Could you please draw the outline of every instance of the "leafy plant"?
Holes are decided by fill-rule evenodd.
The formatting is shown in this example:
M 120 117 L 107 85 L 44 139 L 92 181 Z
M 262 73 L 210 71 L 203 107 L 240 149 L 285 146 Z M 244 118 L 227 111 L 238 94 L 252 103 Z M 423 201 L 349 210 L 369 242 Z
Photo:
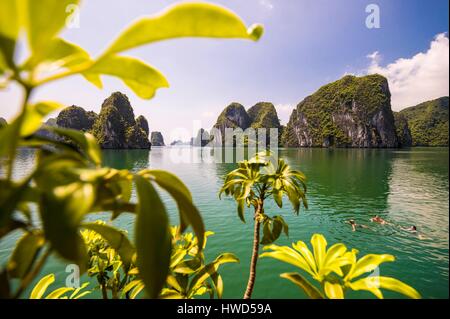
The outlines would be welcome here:
M 270 257 L 298 267 L 320 284 L 321 290 L 312 284 L 301 273 L 283 273 L 280 277 L 290 280 L 306 293 L 309 298 L 316 299 L 328 298 L 333 299 L 344 299 L 346 291 L 351 290 L 357 291 L 364 290 L 370 292 L 382 300 L 383 295 L 380 289 L 385 289 L 400 293 L 407 297 L 417 299 L 421 296 L 415 289 L 394 278 L 375 275 L 362 276 L 377 269 L 382 263 L 395 261 L 394 256 L 386 254 L 381 255 L 373 254 L 366 255 L 359 259 L 357 257 L 358 252 L 356 249 L 348 250 L 344 244 L 338 243 L 327 249 L 327 242 L 324 236 L 319 234 L 314 234 L 311 239 L 312 251 L 302 240 L 292 244 L 293 247 L 272 245 L 266 246 L 263 250 L 271 250 L 262 254 L 261 257 Z
M 158 70 L 135 58 L 121 55 L 124 51 L 153 42 L 182 37 L 238 38 L 258 40 L 264 29 L 258 25 L 247 29 L 241 19 L 229 10 L 208 3 L 185 3 L 174 5 L 158 15 L 141 19 L 130 26 L 97 58 L 92 58 L 84 49 L 59 37 L 68 16 L 67 5 L 78 5 L 79 0 L 21 0 L 1 0 L 0 5 L 0 87 L 7 87 L 14 82 L 22 88 L 24 93 L 21 111 L 11 124 L 0 128 L 0 157 L 5 177 L 0 178 L 0 239 L 18 228 L 25 233 L 16 246 L 6 268 L 0 272 L 0 298 L 20 297 L 45 264 L 49 255 L 55 253 L 67 260 L 80 266 L 81 273 L 87 270 L 88 256 L 86 246 L 78 230 L 87 227 L 83 222 L 87 214 L 111 211 L 113 219 L 124 213 L 136 214 L 135 231 L 136 263 L 148 297 L 157 298 L 164 285 L 169 271 L 171 251 L 171 241 L 167 212 L 155 188 L 155 184 L 168 192 L 177 201 L 180 218 L 180 233 L 191 225 L 199 241 L 199 246 L 203 247 L 204 227 L 202 219 L 187 188 L 177 177 L 164 171 L 148 170 L 134 174 L 128 171 L 101 167 L 102 155 L 93 135 L 55 127 L 43 127 L 57 137 L 47 138 L 36 133 L 46 116 L 63 106 L 53 101 L 29 102 L 38 87 L 74 75 L 80 75 L 97 87 L 102 88 L 102 76 L 107 75 L 119 78 L 139 97 L 150 100 L 158 88 L 168 87 L 168 81 Z M 31 147 L 37 151 L 36 163 L 31 173 L 17 181 L 13 175 L 18 147 Z M 122 245 L 116 240 L 126 238 L 122 232 L 110 227 L 101 230 L 95 229 L 116 249 L 124 266 L 129 265 L 130 247 Z M 21 34 L 25 34 L 30 54 L 22 64 L 16 60 Z M 12 292 L 10 282 L 13 278 L 21 280 L 18 289 Z M 131 201 L 131 190 L 134 186 L 137 191 L 137 201 Z M 30 217 L 36 206 L 39 213 L 37 221 Z
M 111 291 L 111 295 L 113 299 L 119 298 L 120 292 L 126 284 L 128 280 L 126 273 L 130 270 L 135 258 L 135 248 L 129 240 L 125 232 L 118 233 L 110 226 L 101 221 L 93 223 L 83 224 L 81 234 L 87 246 L 87 250 L 89 258 L 89 263 L 87 272 L 88 276 L 96 278 L 102 293 L 103 299 L 108 299 L 108 291 Z
M 222 278 L 218 271 L 220 266 L 227 263 L 235 263 L 240 261 L 234 254 L 228 253 L 223 253 L 218 256 L 211 263 L 206 263 L 203 251 L 206 247 L 206 238 L 214 234 L 211 232 L 206 232 L 202 248 L 199 243 L 198 238 L 191 233 L 180 234 L 178 227 L 172 227 L 172 251 L 169 274 L 167 278 L 166 284 L 161 293 L 160 298 L 165 299 L 190 299 L 207 294 L 212 298 L 216 296 L 221 300 L 224 287 Z M 145 285 L 141 280 L 135 279 L 126 286 L 123 291 L 124 294 L 129 293 L 130 298 L 135 298 Z M 130 274 L 134 275 L 139 271 L 136 269 L 131 269 Z
M 223 194 L 233 197 L 237 204 L 238 217 L 245 223 L 245 206 L 254 207 L 254 235 L 252 255 L 249 278 L 244 298 L 247 299 L 251 298 L 256 278 L 256 268 L 259 251 L 259 245 L 272 243 L 277 240 L 283 231 L 287 236 L 289 232 L 288 226 L 281 216 L 275 216 L 271 217 L 265 214 L 264 205 L 265 200 L 271 197 L 280 208 L 283 206 L 283 197 L 287 196 L 296 214 L 299 214 L 301 204 L 307 209 L 306 190 L 306 177 L 300 171 L 294 170 L 282 159 L 279 159 L 275 167 L 265 153 L 261 153 L 251 159 L 243 161 L 238 164 L 238 168 L 229 173 L 225 178 L 224 184 L 220 190 L 219 197 Z M 263 237 L 260 241 L 260 230 L 262 224 L 263 226 Z
M 206 238 L 212 235 L 212 232 L 206 232 L 203 247 L 199 246 L 198 238 L 192 233 L 180 234 L 179 227 L 171 227 L 171 243 L 172 247 L 169 273 L 159 298 L 166 298 L 189 299 L 206 294 L 209 294 L 212 299 L 216 296 L 221 299 L 223 292 L 223 282 L 218 270 L 221 265 L 227 263 L 239 262 L 237 257 L 229 253 L 220 254 L 213 262 L 206 264 L 203 251 L 206 247 Z M 113 247 L 100 233 L 106 234 L 109 228 L 104 222 L 99 221 L 83 225 L 86 229 L 81 231 L 83 237 L 87 244 L 90 260 L 89 264 L 88 275 L 96 278 L 104 299 L 109 299 L 109 290 L 113 299 L 123 298 L 136 299 L 146 286 L 139 276 L 139 270 L 134 261 L 134 253 L 127 256 L 123 254 L 124 247 L 128 246 L 132 249 L 131 245 L 124 236 L 122 245 Z M 120 243 L 118 236 L 116 242 Z
M 91 291 L 83 291 L 90 283 L 86 283 L 82 284 L 79 288 L 65 287 L 59 288 L 51 292 L 45 297 L 44 296 L 49 286 L 54 283 L 55 279 L 55 274 L 49 274 L 41 279 L 35 286 L 32 291 L 30 295 L 30 299 L 79 299 L 91 293 Z

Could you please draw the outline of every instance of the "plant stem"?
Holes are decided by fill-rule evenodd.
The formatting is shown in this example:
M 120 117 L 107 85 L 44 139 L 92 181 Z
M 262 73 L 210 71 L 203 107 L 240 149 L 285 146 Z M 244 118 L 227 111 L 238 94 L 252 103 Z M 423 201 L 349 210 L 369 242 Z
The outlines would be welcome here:
M 103 276 L 100 282 L 101 289 L 102 293 L 102 298 L 104 299 L 108 299 L 108 296 L 107 289 L 104 277 Z
M 260 227 L 261 223 L 259 217 L 262 212 L 263 208 L 263 200 L 258 200 L 257 208 L 256 206 L 255 210 L 254 221 L 255 222 L 254 229 L 254 235 L 252 255 L 250 266 L 250 272 L 246 290 L 244 295 L 244 299 L 250 299 L 254 288 L 256 276 L 256 269 L 259 252 L 260 232 Z
M 23 85 L 25 92 L 24 100 L 22 101 L 21 111 L 17 120 L 17 123 L 13 129 L 15 130 L 13 136 L 13 141 L 12 139 L 9 155 L 9 159 L 7 175 L 7 180 L 11 181 L 12 177 L 14 164 L 16 153 L 16 149 L 19 143 L 20 137 L 20 132 L 25 116 L 28 103 L 31 96 L 32 91 L 32 87 L 26 86 L 28 85 Z
M 108 299 L 108 295 L 107 292 L 106 287 L 103 283 L 101 286 L 102 294 L 102 298 L 104 299 Z
M 49 248 L 42 256 L 40 260 L 37 263 L 34 269 L 27 274 L 22 281 L 14 297 L 14 299 L 18 299 L 23 292 L 39 273 L 44 265 L 52 250 Z

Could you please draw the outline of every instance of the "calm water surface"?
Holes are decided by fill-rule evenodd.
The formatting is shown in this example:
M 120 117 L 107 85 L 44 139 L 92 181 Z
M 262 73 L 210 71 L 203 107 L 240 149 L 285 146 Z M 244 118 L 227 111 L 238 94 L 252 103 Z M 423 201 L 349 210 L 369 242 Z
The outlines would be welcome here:
M 295 217 L 287 203 L 281 212 L 290 226 L 290 238 L 283 237 L 276 243 L 286 245 L 298 240 L 309 241 L 313 233 L 323 233 L 330 244 L 343 241 L 349 248 L 357 248 L 361 255 L 368 253 L 388 253 L 396 256 L 396 262 L 383 265 L 380 271 L 381 276 L 393 276 L 413 286 L 426 298 L 448 298 L 449 244 L 449 157 L 448 148 L 416 148 L 408 150 L 283 149 L 280 153 L 292 166 L 303 171 L 308 177 L 308 196 L 310 208 Z M 245 289 L 248 273 L 253 228 L 251 223 L 243 224 L 237 216 L 234 202 L 230 199 L 219 200 L 217 195 L 224 175 L 235 168 L 234 164 L 211 163 L 211 150 L 194 148 L 155 148 L 151 151 L 104 151 L 104 165 L 135 170 L 151 167 L 166 169 L 176 174 L 188 185 L 203 216 L 207 229 L 216 233 L 208 241 L 207 258 L 211 260 L 221 252 L 232 252 L 240 258 L 241 263 L 224 265 L 221 270 L 225 285 L 224 298 L 241 298 Z M 296 270 L 292 267 L 271 259 L 260 259 L 254 298 L 305 298 L 296 286 L 279 277 L 279 273 Z M 53 258 L 43 271 L 42 275 L 54 272 L 62 285 L 65 279 L 65 263 Z M 32 151 L 23 150 L 20 154 L 16 175 L 20 176 L 30 168 L 34 156 Z M 5 262 L 19 234 L 14 234 L 0 243 L 0 261 Z M 122 216 L 115 222 L 117 226 L 132 232 L 132 219 L 128 216 Z M 353 218 L 359 223 L 368 225 L 369 229 L 353 232 L 346 221 Z M 407 226 L 415 225 L 426 238 L 421 240 L 415 235 L 401 230 L 400 226 Z M 368 220 L 377 213 L 394 226 L 373 225 Z M 164 194 L 167 206 L 171 212 L 172 222 L 177 223 L 175 204 Z M 280 210 L 271 202 L 266 205 L 266 213 L 280 214 Z M 195 159 L 194 163 L 174 163 L 173 158 Z M 372 297 L 369 293 L 348 294 L 355 298 Z M 395 294 L 386 293 L 385 297 L 400 297 Z M 247 211 L 247 218 L 250 222 L 251 211 Z

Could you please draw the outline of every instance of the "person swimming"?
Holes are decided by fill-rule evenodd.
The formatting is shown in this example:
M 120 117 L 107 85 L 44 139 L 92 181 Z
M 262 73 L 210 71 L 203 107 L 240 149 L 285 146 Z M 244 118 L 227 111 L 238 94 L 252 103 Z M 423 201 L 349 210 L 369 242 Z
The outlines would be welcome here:
M 357 227 L 364 228 L 368 228 L 368 226 L 364 225 L 357 224 L 355 221 L 356 220 L 351 219 L 347 222 L 351 225 L 352 229 L 352 231 L 356 231 L 357 229 Z
M 429 239 L 429 238 L 422 234 L 418 232 L 417 227 L 414 225 L 413 225 L 409 227 L 404 227 L 400 226 L 400 230 L 401 229 L 405 231 L 409 232 L 416 235 L 418 239 L 422 240 Z
M 417 227 L 414 225 L 411 226 L 406 228 L 402 227 L 401 228 L 406 231 L 414 233 L 417 233 Z
M 380 224 L 383 225 L 390 224 L 387 221 L 377 215 L 369 220 L 372 222 L 375 222 Z

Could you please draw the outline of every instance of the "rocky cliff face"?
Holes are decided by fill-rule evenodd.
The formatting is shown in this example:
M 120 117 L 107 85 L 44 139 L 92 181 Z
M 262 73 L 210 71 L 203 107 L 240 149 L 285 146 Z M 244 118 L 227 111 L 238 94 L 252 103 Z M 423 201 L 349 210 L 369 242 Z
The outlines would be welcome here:
M 137 118 L 136 117 L 136 122 L 139 127 L 149 136 L 150 132 L 149 131 L 149 125 L 147 119 L 143 116 L 142 115 Z
M 366 148 L 370 147 L 381 148 L 393 148 L 399 146 L 394 119 L 390 104 L 390 94 L 387 79 L 379 75 L 370 75 L 364 77 L 346 76 L 342 79 L 324 86 L 315 93 L 302 101 L 293 112 L 283 135 L 283 145 L 291 147 L 353 147 Z
M 56 120 L 50 120 L 45 124 L 93 133 L 101 147 L 105 149 L 149 149 L 151 146 L 149 139 L 149 127 L 148 122 L 142 115 L 135 119 L 133 109 L 126 95 L 119 92 L 115 92 L 103 102 L 100 114 L 90 111 L 86 111 L 81 107 L 75 106 L 71 106 L 61 111 Z M 40 130 L 40 135 L 49 137 L 45 130 Z
M 400 111 L 400 114 L 407 120 L 409 128 L 411 132 L 413 146 L 449 146 L 449 98 L 448 96 L 425 102 L 415 106 Z
M 224 137 L 226 127 L 227 128 L 240 128 L 244 130 L 251 126 L 251 121 L 244 107 L 238 103 L 234 102 L 227 106 L 218 118 L 216 123 L 213 127 L 219 129 Z
M 260 102 L 253 106 L 247 112 L 241 104 L 237 103 L 232 103 L 220 114 L 214 127 L 220 130 L 223 138 L 225 133 L 225 128 L 234 128 L 232 129 L 240 128 L 244 131 L 250 127 L 255 129 L 266 128 L 266 129 L 275 128 L 281 130 L 280 122 L 275 108 L 273 104 L 268 102 Z M 269 135 L 270 131 L 267 131 L 268 141 L 269 143 Z M 280 132 L 278 136 L 282 136 Z
M 399 146 L 402 147 L 409 147 L 413 145 L 412 136 L 409 127 L 407 119 L 404 115 L 397 112 L 394 112 L 394 116 L 397 135 L 399 142 Z
M 84 131 L 86 132 L 91 130 L 93 128 L 94 124 L 98 117 L 97 113 L 90 111 L 89 113 L 82 108 L 75 105 L 68 107 L 61 111 L 56 119 L 56 125 L 60 127 Z
M 93 127 L 92 132 L 103 149 L 149 149 L 151 146 L 148 135 L 145 131 L 145 127 L 141 127 L 142 123 L 147 122 L 140 118 L 140 125 L 135 121 L 133 110 L 127 96 L 119 92 L 115 92 L 103 102 L 100 114 Z M 148 122 L 147 127 L 148 130 Z
M 280 128 L 280 122 L 275 108 L 273 104 L 268 102 L 260 102 L 255 105 L 248 110 L 248 114 L 251 121 L 251 128 L 265 128 L 267 129 L 272 128 Z
M 151 145 L 154 146 L 165 146 L 165 144 L 163 136 L 160 132 L 152 132 L 151 135 Z

